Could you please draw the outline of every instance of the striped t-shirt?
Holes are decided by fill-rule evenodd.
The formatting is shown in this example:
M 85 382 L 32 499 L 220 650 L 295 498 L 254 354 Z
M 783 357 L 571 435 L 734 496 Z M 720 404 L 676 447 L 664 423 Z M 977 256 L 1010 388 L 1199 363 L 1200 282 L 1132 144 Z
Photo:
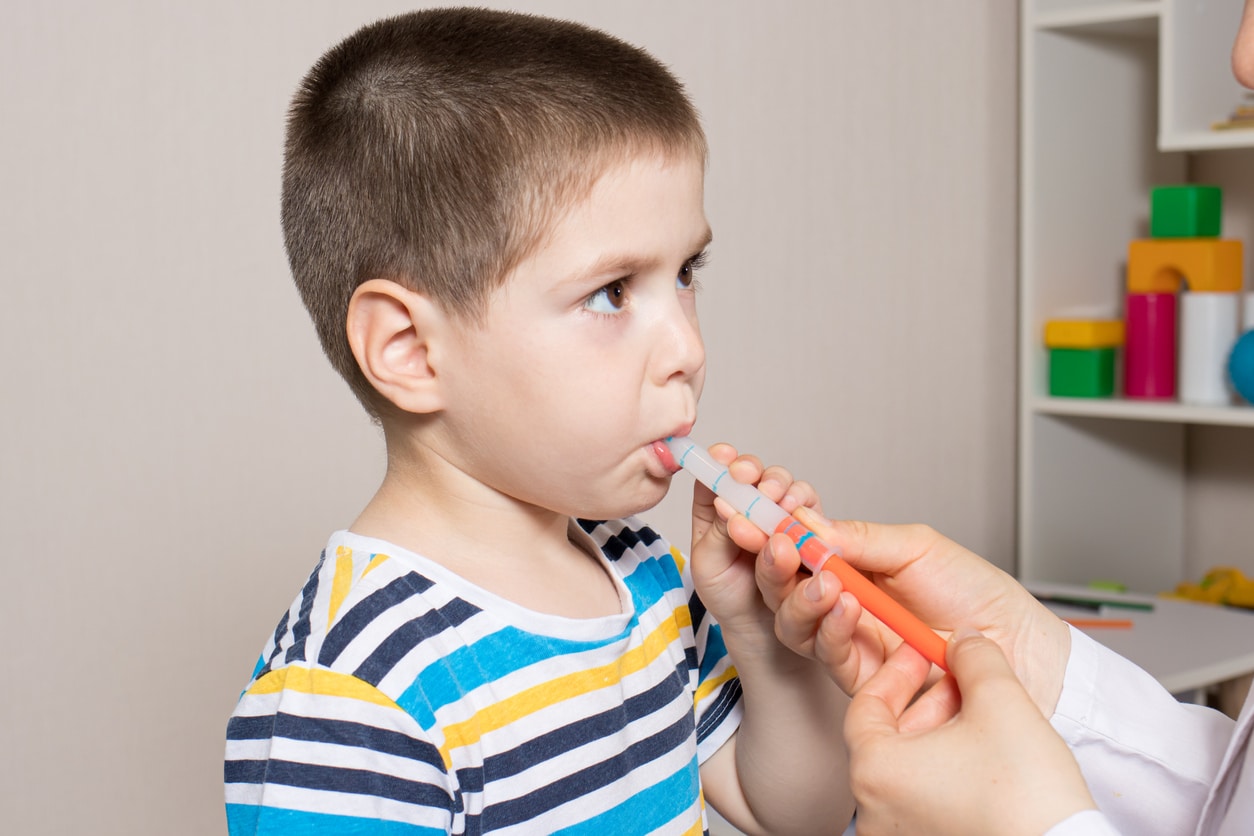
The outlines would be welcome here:
M 577 620 L 533 612 L 476 587 L 431 561 L 385 542 L 342 532 L 333 535 L 317 567 L 269 641 L 228 725 L 224 786 L 231 834 L 474 834 L 481 833 L 696 834 L 706 830 L 698 767 L 738 728 L 741 712 L 739 684 L 717 627 L 695 595 L 684 557 L 638 520 L 572 524 L 572 534 L 604 558 L 624 605 L 622 615 Z

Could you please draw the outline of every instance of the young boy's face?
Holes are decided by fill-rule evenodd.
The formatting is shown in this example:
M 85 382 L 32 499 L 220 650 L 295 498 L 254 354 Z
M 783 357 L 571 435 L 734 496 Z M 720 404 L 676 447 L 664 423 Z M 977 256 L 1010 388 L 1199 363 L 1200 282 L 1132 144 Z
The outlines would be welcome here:
M 697 320 L 693 274 L 711 234 L 703 209 L 703 162 L 697 158 L 642 155 L 609 167 L 587 196 L 558 217 L 545 241 L 512 272 L 491 299 L 484 324 L 462 326 L 447 382 L 450 397 L 444 415 L 455 465 L 501 494 L 562 513 L 593 518 L 613 518 L 650 508 L 664 496 L 671 476 L 651 446 L 658 439 L 685 432 L 693 424 L 704 380 L 705 354 Z

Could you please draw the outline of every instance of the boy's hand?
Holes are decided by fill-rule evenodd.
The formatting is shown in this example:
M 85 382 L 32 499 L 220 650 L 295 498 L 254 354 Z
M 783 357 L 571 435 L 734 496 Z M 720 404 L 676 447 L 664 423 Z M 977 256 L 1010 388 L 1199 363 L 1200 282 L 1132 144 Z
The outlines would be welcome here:
M 692 528 L 692 575 L 702 601 L 726 631 L 749 630 L 772 635 L 774 612 L 797 585 L 795 574 L 759 591 L 755 576 L 758 554 L 767 542 L 767 536 L 704 485 L 697 482 L 694 493 Z M 719 443 L 709 448 L 711 456 L 728 467 L 731 477 L 754 486 L 790 513 L 807 506 L 821 515 L 818 496 L 809 483 L 794 480 L 789 470 L 777 466 L 765 467 L 757 457 L 738 454 L 733 446 Z M 772 597 L 767 601 L 762 598 L 768 591 Z
M 851 781 L 858 806 L 858 834 L 917 832 L 963 834 L 1039 834 L 1076 812 L 1096 807 L 1073 755 L 1020 684 L 997 643 L 973 633 L 949 644 L 946 660 L 963 695 L 961 711 L 920 716 L 920 702 L 912 702 L 932 666 L 910 647 L 900 646 L 854 697 L 845 718 L 845 735 L 850 754 Z
M 803 523 L 924 622 L 943 633 L 960 628 L 977 629 L 999 645 L 1044 717 L 1053 714 L 1071 646 L 1068 628 L 1008 574 L 926 526 L 831 522 L 801 507 L 796 514 Z M 758 581 L 768 604 L 778 597 L 770 589 L 788 590 L 776 610 L 776 629 L 781 641 L 795 651 L 819 660 L 845 692 L 854 694 L 883 663 L 888 654 L 901 643 L 899 638 L 866 612 L 850 594 L 842 591 L 838 579 L 830 574 L 789 582 L 780 576 L 799 567 L 799 557 L 786 536 L 771 539 L 772 562 L 759 561 Z M 957 709 L 957 691 L 948 677 L 921 702 L 942 715 Z

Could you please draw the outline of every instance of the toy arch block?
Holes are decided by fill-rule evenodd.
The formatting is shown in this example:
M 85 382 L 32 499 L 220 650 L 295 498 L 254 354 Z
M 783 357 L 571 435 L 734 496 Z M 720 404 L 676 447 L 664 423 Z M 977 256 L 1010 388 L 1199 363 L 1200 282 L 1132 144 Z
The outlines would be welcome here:
M 1242 241 L 1235 239 L 1200 239 L 1142 239 L 1132 241 L 1129 246 L 1127 273 L 1127 289 L 1129 293 L 1176 293 L 1185 285 L 1193 292 L 1240 292 L 1242 285 Z

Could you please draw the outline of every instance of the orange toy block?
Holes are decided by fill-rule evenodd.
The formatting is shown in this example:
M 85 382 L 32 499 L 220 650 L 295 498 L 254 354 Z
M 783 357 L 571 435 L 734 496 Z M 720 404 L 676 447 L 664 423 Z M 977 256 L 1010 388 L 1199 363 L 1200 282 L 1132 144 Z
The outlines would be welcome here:
M 1127 289 L 1129 293 L 1176 293 L 1185 285 L 1192 292 L 1218 292 L 1233 293 L 1241 291 L 1243 250 L 1241 240 L 1196 238 L 1192 239 L 1142 239 L 1132 241 L 1129 246 L 1127 273 Z

